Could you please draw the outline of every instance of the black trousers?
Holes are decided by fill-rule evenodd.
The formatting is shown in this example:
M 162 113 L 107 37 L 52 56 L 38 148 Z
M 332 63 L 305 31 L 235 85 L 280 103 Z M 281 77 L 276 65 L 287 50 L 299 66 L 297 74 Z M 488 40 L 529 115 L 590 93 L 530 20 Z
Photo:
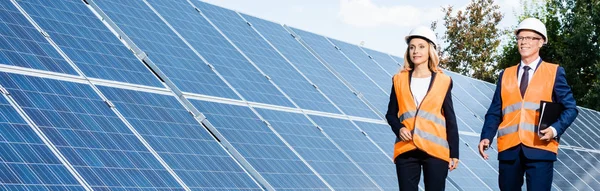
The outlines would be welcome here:
M 446 178 L 448 174 L 448 162 L 431 156 L 424 152 L 418 149 L 404 153 L 396 157 L 395 161 L 399 187 L 401 191 L 418 191 L 418 185 L 420 180 L 421 168 L 423 172 L 425 191 L 441 191 L 445 190 Z

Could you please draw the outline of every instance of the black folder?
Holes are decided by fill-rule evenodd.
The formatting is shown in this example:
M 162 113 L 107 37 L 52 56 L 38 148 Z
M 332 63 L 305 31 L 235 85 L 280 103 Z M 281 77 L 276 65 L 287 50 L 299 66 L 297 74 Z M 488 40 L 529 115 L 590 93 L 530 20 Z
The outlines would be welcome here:
M 540 137 L 542 136 L 540 132 L 540 131 L 545 129 L 549 127 L 555 122 L 556 122 L 565 108 L 564 108 L 563 104 L 559 103 L 550 102 L 544 101 L 540 101 L 540 113 L 538 121 L 539 121 L 538 127 L 538 131 L 537 132 Z

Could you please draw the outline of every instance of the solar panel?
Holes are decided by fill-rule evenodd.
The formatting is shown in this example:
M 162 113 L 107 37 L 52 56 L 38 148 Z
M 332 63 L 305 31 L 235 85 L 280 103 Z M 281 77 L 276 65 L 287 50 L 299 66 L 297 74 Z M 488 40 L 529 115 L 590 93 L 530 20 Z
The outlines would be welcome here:
M 329 187 L 324 183 L 321 180 L 270 128 L 247 107 L 195 100 L 189 100 L 193 105 L 206 116 L 210 122 L 241 154 L 275 189 L 294 189 L 325 190 Z
M 372 59 L 376 61 L 378 65 L 382 68 L 391 76 L 395 75 L 399 71 L 400 67 L 397 61 L 393 60 L 390 56 L 384 53 L 367 48 L 363 47 L 361 47 L 368 55 L 372 57 Z
M 493 91 L 497 90 L 496 89 L 496 84 L 494 83 L 495 84 L 489 83 L 485 83 L 485 85 L 491 89 Z
M 472 90 L 472 87 L 468 81 L 463 79 L 465 77 L 452 73 L 453 72 L 443 71 L 452 78 L 453 82 L 452 94 L 459 98 L 462 103 L 471 111 L 482 119 L 483 119 L 491 102 L 487 96 L 483 95 L 475 90 Z M 489 104 L 481 103 L 485 101 Z
M 485 169 L 486 171 L 481 173 L 486 176 L 481 177 L 475 174 L 475 171 L 483 169 L 487 167 L 479 161 L 477 161 L 480 157 L 475 155 L 465 144 L 465 143 L 462 139 L 459 143 L 460 149 L 460 154 L 459 159 L 464 162 L 460 163 L 459 164 L 458 168 L 448 173 L 448 178 L 460 186 L 461 189 L 466 190 L 490 190 L 492 187 L 486 184 L 492 169 Z M 465 161 L 476 162 L 475 165 L 471 166 Z M 486 182 L 483 181 L 486 180 Z
M 404 59 L 394 55 L 388 54 L 388 56 L 392 58 L 392 61 L 393 59 L 396 63 L 400 63 L 401 66 L 404 62 Z M 401 52 L 404 53 L 404 51 Z
M 211 64 L 215 67 L 218 72 L 245 98 L 250 101 L 293 107 L 292 103 L 239 52 L 222 36 L 188 3 L 184 0 L 178 0 L 176 1 L 149 1 L 154 9 L 182 35 L 191 45 L 196 50 Z
M 10 1 L 0 1 L 0 64 L 30 68 L 55 72 L 77 75 L 76 71 L 65 61 L 57 51 L 23 15 L 19 11 Z
M 363 73 L 348 59 L 330 43 L 326 37 L 309 32 L 294 28 L 291 29 L 300 36 L 303 41 L 307 43 L 310 48 L 317 52 L 320 57 L 334 70 L 341 75 L 342 78 L 346 81 L 366 98 L 366 100 L 376 108 L 378 112 L 384 114 L 387 110 L 387 105 L 389 101 L 389 93 L 387 96 L 385 90 L 378 86 Z M 384 88 L 388 89 L 392 86 Z
M 214 190 L 257 190 L 261 189 L 246 172 L 224 149 L 188 112 L 176 99 L 173 95 L 165 95 L 101 86 L 97 86 L 105 96 L 114 103 L 116 107 L 127 120 L 154 149 L 186 184 L 191 189 Z
M 458 127 L 459 131 L 473 132 L 480 133 L 483 126 L 483 121 L 474 114 L 464 105 L 462 101 L 457 101 L 461 95 L 456 95 L 453 90 L 452 94 L 453 106 L 458 122 L 459 120 Z
M 215 74 L 207 64 L 197 55 L 147 6 L 141 0 L 124 1 L 103 0 L 99 1 L 94 1 L 109 18 L 116 23 L 117 26 L 141 49 L 145 52 L 152 61 L 166 76 L 161 77 L 167 77 L 182 91 L 226 98 L 240 99 L 225 83 L 222 79 Z M 214 50 L 222 50 L 217 46 Z
M 589 162 L 574 150 L 566 149 L 561 149 L 562 153 L 559 153 L 559 157 L 558 157 L 561 162 L 567 166 L 572 166 L 575 168 L 571 168 L 578 176 L 592 188 L 600 188 L 600 184 L 598 181 L 597 175 L 600 174 L 600 172 L 595 169 Z
M 332 140 L 338 144 L 381 188 L 388 190 L 398 190 L 397 179 L 395 175 L 395 166 L 388 155 L 380 150 L 357 128 L 350 121 L 342 119 L 332 118 L 320 116 L 310 115 L 310 118 L 330 136 Z
M 83 84 L 8 73 L 0 73 L 0 82 L 11 94 L 15 100 L 52 143 L 72 165 L 75 169 L 93 189 L 131 189 L 158 188 L 176 190 L 184 190 L 181 186 L 121 120 L 92 89 L 88 84 Z
M 82 2 L 69 0 L 46 1 L 40 0 L 19 1 L 19 3 L 28 14 L 46 31 L 61 49 L 83 72 L 86 76 L 96 78 L 132 83 L 157 87 L 163 87 L 162 83 L 158 80 L 154 74 L 129 51 L 99 19 Z
M 352 60 L 356 67 L 365 74 L 376 84 L 389 95 L 391 90 L 392 84 L 391 78 L 388 73 L 384 70 L 376 63 L 371 59 L 368 56 L 361 48 L 355 45 L 351 44 L 331 38 L 327 38 L 336 46 L 339 47 L 344 54 L 351 60 Z M 381 112 L 384 112 L 388 109 L 386 108 Z
M 585 133 L 589 131 L 587 127 L 592 125 L 586 120 L 582 118 L 586 118 L 582 115 L 581 118 L 579 115 L 576 119 L 572 124 L 566 131 L 565 134 L 567 134 L 574 139 L 568 143 L 572 143 L 574 141 L 576 141 L 575 145 L 585 148 L 592 149 L 598 149 L 599 146 L 597 141 L 598 137 L 594 137 L 592 133 Z
M 393 151 L 394 145 L 396 138 L 395 134 L 392 132 L 390 126 L 386 125 L 366 122 L 357 121 L 353 122 L 362 130 L 382 149 L 387 153 L 390 159 L 393 157 Z
M 299 71 L 314 83 L 316 87 L 332 101 L 337 106 L 345 113 L 349 115 L 371 118 L 380 118 L 358 98 L 321 63 L 305 48 L 294 39 L 281 25 L 271 22 L 265 22 L 264 20 L 258 19 L 244 15 L 245 18 L 250 21 L 255 28 L 296 67 Z
M 9 103 L 3 95 L 0 99 L 0 190 L 85 190 L 82 186 L 58 158 L 54 155 L 50 149 Z
M 464 99 L 469 99 L 472 97 L 474 99 L 467 102 L 473 102 L 473 110 L 477 111 L 480 116 L 484 116 L 487 111 L 488 107 L 490 106 L 492 97 L 493 97 L 493 93 L 488 95 L 483 93 L 476 87 L 472 84 L 473 80 L 461 75 L 459 75 L 453 72 L 447 71 L 444 73 L 451 77 L 453 81 L 453 89 L 457 88 L 461 88 L 465 90 L 471 97 L 461 97 Z
M 564 152 L 564 149 L 559 149 L 559 154 L 557 155 L 558 159 L 554 164 L 554 171 L 553 182 L 557 184 L 558 187 L 562 190 L 569 190 L 574 188 L 578 190 L 594 190 L 586 182 L 581 179 L 580 175 L 584 175 L 585 171 L 582 169 L 564 154 L 560 154 Z M 562 177 L 558 177 L 557 175 L 564 177 L 565 181 L 559 180 L 557 182 L 557 178 L 559 179 Z
M 578 108 L 579 113 L 578 114 L 578 118 L 577 116 L 576 122 L 580 122 L 578 126 L 577 127 L 579 131 L 583 133 L 584 138 L 586 138 L 585 142 L 589 144 L 590 144 L 590 146 L 585 148 L 594 149 L 599 149 L 598 137 L 600 137 L 597 132 L 598 130 L 598 126 L 600 126 L 599 120 L 594 120 L 594 118 L 589 111 L 586 110 L 581 108 Z M 571 127 L 568 128 L 571 129 Z
M 599 174 L 600 176 L 600 170 L 599 166 L 600 161 L 598 161 L 598 159 L 588 151 L 580 151 L 574 150 L 590 165 L 588 166 L 583 167 L 584 169 L 588 169 L 588 172 L 594 177 L 598 177 Z M 595 179 L 598 180 L 598 178 Z
M 493 85 L 489 82 L 484 81 L 476 79 L 466 77 L 464 78 L 468 79 L 475 88 L 485 95 L 486 95 L 491 99 L 494 93 L 495 89 L 495 87 L 491 87 L 495 85 Z M 490 86 L 491 84 L 492 86 Z M 486 106 L 485 104 L 484 106 Z
M 496 160 L 496 158 L 491 158 L 486 161 L 479 154 L 478 147 L 479 141 L 478 137 L 462 135 L 459 145 L 460 150 L 460 154 L 459 158 L 460 160 L 458 169 L 465 167 L 469 168 L 471 172 L 488 186 L 491 188 L 499 188 L 498 181 L 498 172 L 497 170 L 498 166 L 494 166 L 487 161 L 493 160 Z M 457 181 L 457 183 L 462 186 L 464 183 Z M 494 152 L 492 151 L 488 151 L 485 153 Z M 469 181 L 474 181 L 472 180 L 466 180 Z
M 350 160 L 332 143 L 330 139 L 326 136 L 302 114 L 292 113 L 262 109 L 257 109 L 261 116 L 270 123 L 270 124 L 314 169 L 318 173 L 336 190 L 374 190 L 379 188 Z
M 203 11 L 204 15 L 208 18 L 247 56 L 287 94 L 298 106 L 302 108 L 334 113 L 340 112 L 322 95 L 296 70 L 264 39 L 250 26 L 252 22 L 247 22 L 234 11 L 229 10 L 198 1 L 194 1 L 197 6 Z M 276 26 L 278 29 L 282 26 Z

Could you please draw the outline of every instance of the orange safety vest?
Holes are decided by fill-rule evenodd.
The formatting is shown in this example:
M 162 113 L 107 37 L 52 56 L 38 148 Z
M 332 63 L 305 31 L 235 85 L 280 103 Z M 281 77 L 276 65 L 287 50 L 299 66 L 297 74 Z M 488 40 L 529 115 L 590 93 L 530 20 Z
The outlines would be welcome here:
M 538 121 L 540 101 L 552 101 L 552 94 L 558 65 L 545 62 L 542 62 L 534 73 L 523 97 L 521 96 L 517 74 L 518 65 L 507 68 L 504 72 L 501 83 L 502 113 L 502 123 L 499 125 L 497 137 L 498 150 L 501 152 L 517 145 L 522 144 L 529 147 L 545 150 L 557 153 L 558 149 L 558 142 L 553 139 L 550 141 L 541 141 L 536 132 Z
M 410 90 L 409 75 L 409 71 L 402 71 L 394 76 L 394 87 L 399 105 L 398 117 L 401 123 L 412 132 L 413 137 L 412 141 L 400 141 L 397 137 L 394 150 L 394 161 L 397 156 L 401 154 L 415 149 L 419 149 L 432 156 L 449 162 L 449 145 L 447 139 L 445 118 L 442 112 L 442 106 L 451 82 L 451 78 L 440 72 L 436 73 L 433 83 L 418 109 L 415 103 L 413 96 Z

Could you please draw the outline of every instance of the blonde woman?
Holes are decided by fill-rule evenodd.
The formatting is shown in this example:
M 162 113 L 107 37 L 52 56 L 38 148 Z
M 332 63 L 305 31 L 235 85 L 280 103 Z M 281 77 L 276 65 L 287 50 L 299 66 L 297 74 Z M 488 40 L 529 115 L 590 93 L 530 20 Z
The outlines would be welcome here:
M 386 118 L 397 138 L 394 149 L 394 161 L 396 166 L 399 188 L 404 191 L 417 191 L 422 168 L 425 186 L 425 190 L 444 190 L 447 174 L 458 166 L 459 159 L 458 132 L 451 94 L 452 84 L 451 78 L 443 73 L 437 66 L 439 61 L 436 51 L 436 37 L 434 32 L 425 27 L 416 27 L 405 38 L 408 45 L 404 58 L 404 68 L 393 77 L 393 83 Z

